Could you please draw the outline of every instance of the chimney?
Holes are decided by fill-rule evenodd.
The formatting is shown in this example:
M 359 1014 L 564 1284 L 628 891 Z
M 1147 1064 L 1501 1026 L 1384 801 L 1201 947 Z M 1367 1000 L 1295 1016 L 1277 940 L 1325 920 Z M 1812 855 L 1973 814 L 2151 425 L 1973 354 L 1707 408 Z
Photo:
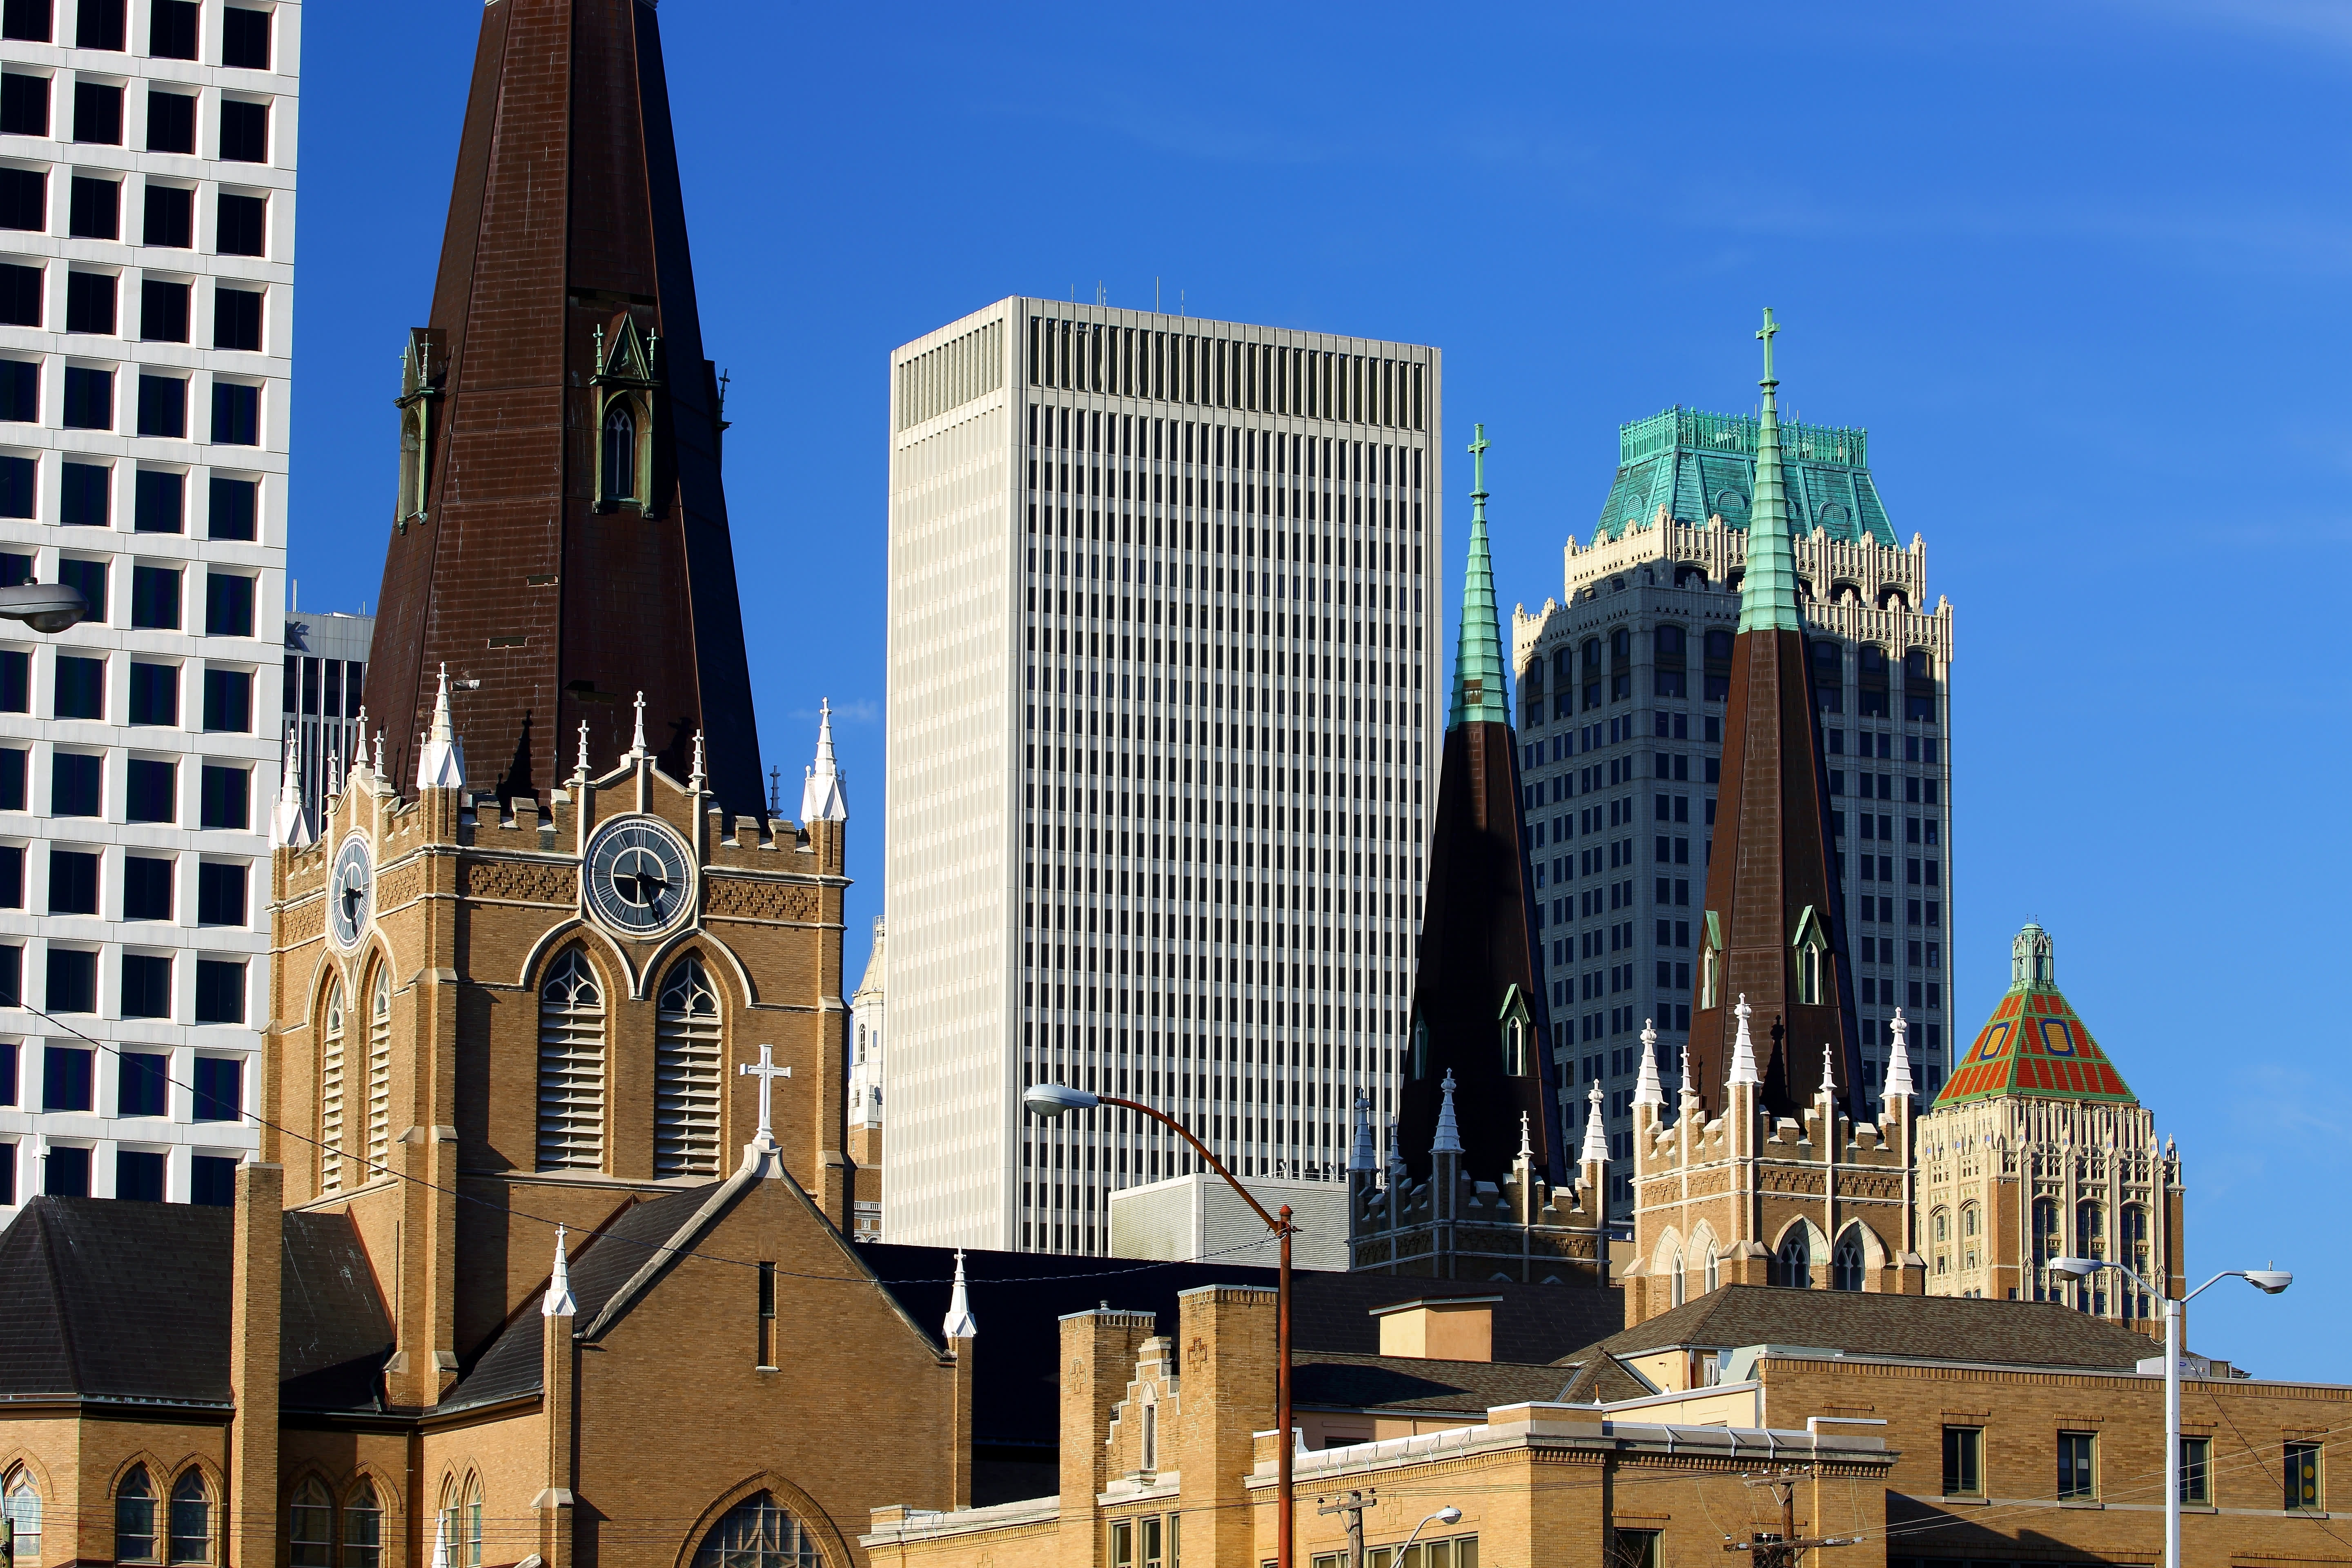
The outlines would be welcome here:
M 1380 1353 L 1385 1356 L 1475 1362 L 1492 1362 L 1492 1310 L 1504 1298 L 1496 1296 L 1449 1298 L 1425 1298 L 1371 1309 L 1380 1325 Z

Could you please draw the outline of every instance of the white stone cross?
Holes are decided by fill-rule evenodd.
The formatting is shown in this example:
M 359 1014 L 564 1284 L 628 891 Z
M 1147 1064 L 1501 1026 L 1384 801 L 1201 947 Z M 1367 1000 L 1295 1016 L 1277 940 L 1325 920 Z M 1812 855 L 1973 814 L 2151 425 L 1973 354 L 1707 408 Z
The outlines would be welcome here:
M 759 1046 L 760 1060 L 757 1064 L 748 1063 L 739 1064 L 739 1076 L 754 1076 L 760 1079 L 758 1134 L 772 1136 L 771 1093 L 774 1079 L 792 1077 L 793 1069 L 788 1066 L 776 1066 L 772 1061 L 771 1045 L 764 1043 Z

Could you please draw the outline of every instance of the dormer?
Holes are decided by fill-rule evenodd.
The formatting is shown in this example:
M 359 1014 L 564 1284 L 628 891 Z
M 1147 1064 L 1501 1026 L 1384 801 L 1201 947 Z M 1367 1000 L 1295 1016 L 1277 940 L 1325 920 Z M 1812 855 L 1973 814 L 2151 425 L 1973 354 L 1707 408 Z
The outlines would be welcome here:
M 442 396 L 447 373 L 444 334 L 436 328 L 412 328 L 402 359 L 402 385 L 396 403 L 401 417 L 400 467 L 395 510 L 395 529 L 404 533 L 412 522 L 421 524 L 428 521 L 426 498 L 435 450 L 440 434 L 435 406 Z
M 656 373 L 659 333 L 640 331 L 633 316 L 624 311 L 595 330 L 594 367 L 591 379 L 596 419 L 595 510 L 604 513 L 632 508 L 644 516 L 655 516 L 655 398 L 661 384 Z

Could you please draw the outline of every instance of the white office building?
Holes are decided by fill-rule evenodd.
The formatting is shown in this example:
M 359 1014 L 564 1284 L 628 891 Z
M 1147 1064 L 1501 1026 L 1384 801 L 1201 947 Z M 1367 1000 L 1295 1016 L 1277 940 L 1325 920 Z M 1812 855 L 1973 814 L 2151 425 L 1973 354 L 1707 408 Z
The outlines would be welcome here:
M 893 1242 L 1104 1253 L 1110 1192 L 1187 1170 L 1173 1135 L 1131 1112 L 1099 1110 L 1041 1123 L 1021 1110 L 1024 1087 L 1049 1079 L 1139 1100 L 1177 1117 L 1243 1174 L 1337 1181 L 1347 1161 L 1353 1097 L 1364 1094 L 1385 1128 L 1409 985 L 1443 710 L 1440 356 L 1423 347 L 1014 297 L 940 329 L 892 355 L 886 903 L 892 952 L 884 1227 Z
M 285 504 L 300 5 L 286 0 L 6 0 L 0 7 L 0 579 L 69 582 L 90 601 L 89 620 L 54 637 L 0 622 L 0 1219 L 32 1193 L 226 1203 L 235 1160 L 256 1141 L 249 1122 L 267 983 L 268 821 L 278 782 Z
M 1529 858 L 1567 1130 L 1579 1136 L 1597 1082 L 1612 1162 L 1612 1213 L 1629 1216 L 1633 1112 L 1644 1023 L 1654 1024 L 1670 1098 L 1690 1022 L 1693 961 L 1703 928 L 1707 867 L 1754 469 L 1756 419 L 1676 408 L 1622 427 L 1620 463 L 1598 524 L 1565 543 L 1563 598 L 1514 612 L 1513 652 Z M 1908 1055 L 1921 1091 L 1932 1097 L 1950 1065 L 1948 937 L 1952 929 L 1948 676 L 1952 654 L 1952 606 L 1940 598 L 1928 607 L 1925 542 L 1898 542 L 1869 470 L 1864 430 L 1791 424 L 1781 426 L 1786 482 L 1855 990 L 1866 1090 L 1882 1086 L 1896 1007 L 1909 1019 Z
M 329 784 L 348 770 L 360 740 L 360 718 L 365 709 L 365 673 L 372 645 L 373 616 L 336 612 L 304 614 L 296 606 L 285 616 L 281 699 L 281 732 L 294 742 L 296 791 L 314 826 L 325 820 Z

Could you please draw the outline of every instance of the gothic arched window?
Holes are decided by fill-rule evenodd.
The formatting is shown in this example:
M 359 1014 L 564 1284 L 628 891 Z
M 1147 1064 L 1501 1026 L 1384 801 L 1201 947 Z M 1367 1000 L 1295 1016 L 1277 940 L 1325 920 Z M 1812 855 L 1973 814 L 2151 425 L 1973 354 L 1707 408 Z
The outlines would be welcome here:
M 1523 1077 L 1528 1070 L 1527 1026 L 1523 1020 L 1514 1016 L 1505 1026 L 1503 1035 L 1503 1060 L 1505 1075 L 1508 1077 Z
M 326 1193 L 341 1189 L 343 1180 L 344 1094 L 344 1011 L 342 989 L 339 981 L 331 982 L 323 1020 L 320 1073 L 320 1189 Z
M 362 1479 L 345 1499 L 342 1512 L 342 1568 L 382 1568 L 382 1510 L 377 1492 L 371 1482 Z
M 2057 1292 L 2049 1276 L 2047 1266 L 2052 1259 L 2062 1255 L 2063 1244 L 2059 1206 L 2054 1198 L 2035 1198 L 2032 1207 L 2032 1255 L 2035 1272 L 2035 1300 L 2058 1300 Z
M 608 504 L 635 500 L 638 495 L 637 474 L 638 458 L 636 418 L 628 402 L 617 398 L 607 406 L 601 433 L 601 498 Z
M 717 996 L 698 959 L 689 954 L 675 965 L 659 993 L 656 1013 L 655 1168 L 656 1177 L 714 1175 L 719 1168 L 721 1034 Z
M 1864 1253 L 1860 1231 L 1850 1226 L 1841 1236 L 1832 1252 L 1831 1267 L 1831 1288 L 1837 1290 L 1859 1291 L 1864 1288 Z
M 211 1562 L 211 1500 L 203 1474 L 193 1467 L 183 1472 L 173 1487 L 169 1506 L 169 1561 L 173 1563 L 200 1563 Z
M 815 1536 L 764 1490 L 732 1508 L 711 1531 L 696 1553 L 692 1568 L 826 1568 L 826 1561 Z
M 19 1568 L 34 1568 L 40 1562 L 43 1522 L 42 1499 L 30 1472 L 21 1468 L 5 1478 L 5 1491 L 0 1491 L 0 1508 L 13 1530 L 15 1561 Z
M 575 1169 L 592 1171 L 602 1169 L 604 1110 L 604 1049 L 605 1011 L 595 974 L 579 947 L 565 952 L 551 967 L 541 991 L 540 1021 L 537 1163 L 540 1170 Z
M 296 1490 L 289 1509 L 289 1533 L 290 1568 L 332 1568 L 332 1539 L 333 1508 L 328 1492 L 316 1479 L 306 1479 Z
M 144 1466 L 134 1466 L 117 1485 L 115 1502 L 115 1558 L 117 1562 L 149 1562 L 157 1560 L 156 1500 L 153 1486 Z
M 1686 1280 L 1684 1257 L 1678 1248 L 1671 1261 L 1671 1301 L 1674 1306 L 1682 1306 L 1686 1299 Z
M 1775 1284 L 1790 1288 L 1811 1289 L 1811 1252 L 1806 1227 L 1801 1224 L 1790 1229 L 1775 1258 Z
M 2147 1209 L 2137 1205 L 2128 1205 L 2122 1210 L 2119 1240 L 2120 1259 L 2142 1279 L 2155 1284 Z M 2150 1300 L 2147 1294 L 2126 1280 L 2125 1287 L 2128 1310 L 2126 1315 L 2145 1319 L 2150 1312 Z
M 391 1100 L 390 1093 L 392 990 L 388 968 L 381 963 L 376 968 L 371 991 L 367 1063 L 367 1168 L 362 1180 L 373 1180 L 386 1173 L 389 1155 Z
M 1719 1251 L 1714 1244 L 1710 1243 L 1706 1258 L 1704 1278 L 1706 1290 L 1711 1293 L 1718 1288 L 1720 1281 Z

